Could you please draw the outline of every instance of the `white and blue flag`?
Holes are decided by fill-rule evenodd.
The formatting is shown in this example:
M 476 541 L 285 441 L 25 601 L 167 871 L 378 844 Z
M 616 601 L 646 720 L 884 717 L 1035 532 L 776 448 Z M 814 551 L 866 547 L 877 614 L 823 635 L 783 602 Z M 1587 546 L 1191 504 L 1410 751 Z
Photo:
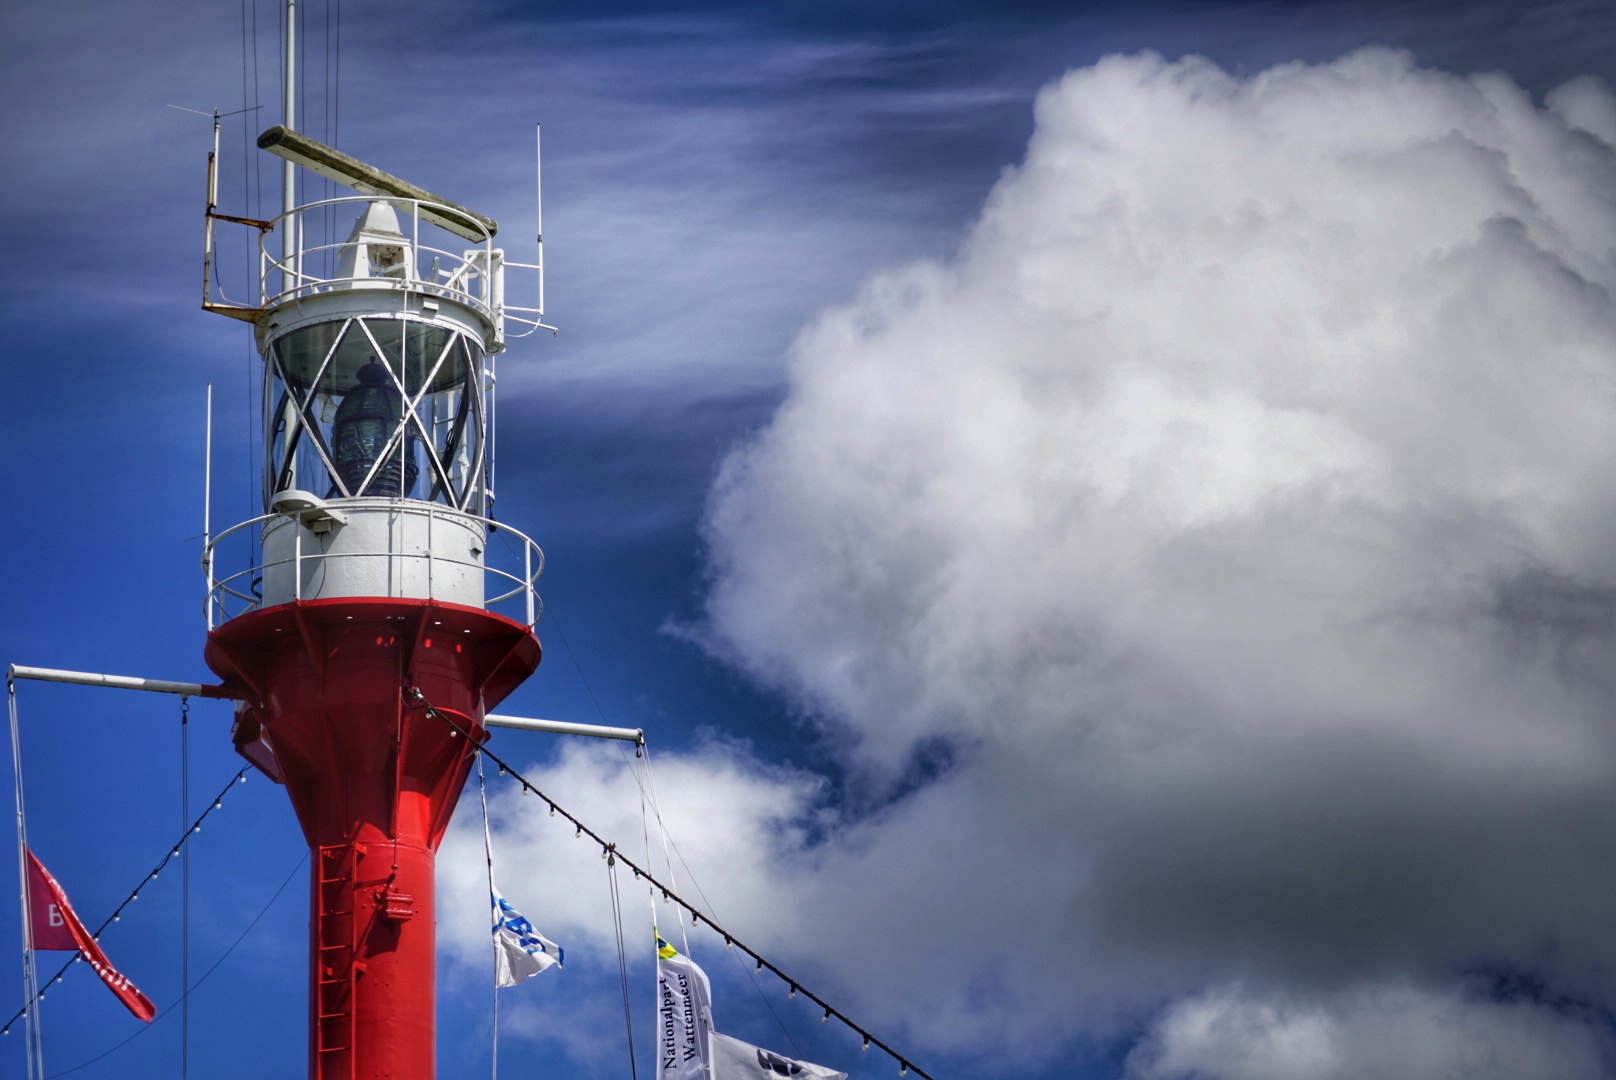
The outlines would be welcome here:
M 714 1080 L 847 1080 L 847 1073 L 806 1062 L 795 1060 L 719 1033 L 711 1032 L 712 1070 Z
M 496 987 L 514 986 L 554 965 L 563 964 L 563 950 L 537 932 L 527 918 L 520 914 L 491 884 L 491 895 L 493 911 L 493 935 L 496 957 Z

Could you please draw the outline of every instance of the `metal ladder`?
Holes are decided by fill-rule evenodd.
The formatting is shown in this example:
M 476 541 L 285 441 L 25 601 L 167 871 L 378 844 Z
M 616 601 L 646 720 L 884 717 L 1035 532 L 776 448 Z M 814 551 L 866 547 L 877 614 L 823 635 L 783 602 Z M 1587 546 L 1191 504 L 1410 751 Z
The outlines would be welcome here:
M 317 880 L 318 944 L 316 952 L 316 979 L 314 1009 L 316 1074 L 319 1080 L 354 1080 L 356 1064 L 353 1051 L 355 1041 L 356 925 L 354 878 L 356 854 L 353 844 L 322 846 L 318 851 Z

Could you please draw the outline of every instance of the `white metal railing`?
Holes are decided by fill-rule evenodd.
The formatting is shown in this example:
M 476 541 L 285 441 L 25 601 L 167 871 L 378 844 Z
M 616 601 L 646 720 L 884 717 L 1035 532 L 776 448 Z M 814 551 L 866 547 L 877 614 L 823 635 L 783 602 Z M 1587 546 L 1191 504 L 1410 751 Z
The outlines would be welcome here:
M 419 292 L 454 300 L 482 313 L 499 325 L 503 321 L 503 253 L 494 247 L 492 234 L 485 231 L 475 247 L 457 252 L 421 244 L 422 208 L 453 210 L 442 204 L 388 196 L 347 196 L 308 203 L 274 218 L 260 234 L 260 307 L 268 308 L 311 295 L 339 289 L 357 288 Z M 369 273 L 327 277 L 310 272 L 310 267 L 324 252 L 339 263 L 348 239 L 306 246 L 305 219 L 313 212 L 334 208 L 362 207 L 374 202 L 386 202 L 408 218 L 408 227 L 401 243 L 405 250 L 399 276 L 375 276 Z M 290 230 L 294 243 L 278 256 L 270 251 L 270 236 L 276 236 L 276 246 L 287 248 L 279 239 Z
M 492 234 L 485 232 L 475 247 L 457 252 L 421 244 L 422 209 L 451 210 L 443 204 L 391 196 L 349 196 L 312 202 L 267 221 L 223 215 L 213 209 L 214 188 L 210 186 L 204 254 L 203 307 L 252 322 L 263 312 L 286 302 L 338 289 L 396 290 L 452 299 L 490 318 L 495 330 L 495 341 L 502 346 L 506 339 L 505 324 L 510 321 L 527 328 L 513 337 L 522 338 L 543 328 L 555 332 L 556 328 L 544 322 L 544 272 L 541 241 L 537 263 L 508 261 L 502 249 L 494 247 Z M 353 275 L 325 277 L 310 272 L 311 257 L 331 253 L 339 263 L 348 240 L 305 246 L 304 218 L 312 211 L 380 201 L 406 211 L 411 230 L 400 246 L 408 248 L 400 276 Z M 258 229 L 259 274 L 257 307 L 212 298 L 215 226 L 220 220 Z M 537 306 L 508 303 L 504 275 L 508 268 L 534 273 Z M 278 257 L 269 250 L 272 235 L 278 243 L 288 229 L 296 241 Z
M 546 329 L 556 333 L 556 327 L 544 323 L 543 296 L 543 277 L 544 269 L 541 262 L 529 264 L 506 259 L 503 263 L 503 269 L 516 269 L 536 272 L 538 284 L 538 306 L 532 307 L 513 304 L 507 300 L 501 311 L 502 320 L 516 323 L 529 328 L 521 333 L 509 335 L 513 338 L 521 338 L 533 333 L 540 329 Z M 500 333 L 503 339 L 504 333 L 502 325 Z
M 520 572 L 493 565 L 494 544 L 485 542 L 482 561 L 433 553 L 430 539 L 425 553 L 388 551 L 370 552 L 304 552 L 302 544 L 302 526 L 298 525 L 291 558 L 263 561 L 221 578 L 215 575 L 215 552 L 221 542 L 246 529 L 287 515 L 272 512 L 244 521 L 211 538 L 204 547 L 202 561 L 207 580 L 205 615 L 209 631 L 226 621 L 262 607 L 262 598 L 255 590 L 269 569 L 291 567 L 294 585 L 294 599 L 302 600 L 303 563 L 321 563 L 330 559 L 386 559 L 425 564 L 428 596 L 432 594 L 435 566 L 477 569 L 506 590 L 483 600 L 482 607 L 493 610 L 496 605 L 520 598 L 527 626 L 533 627 L 544 608 L 535 586 L 544 568 L 544 553 L 537 543 L 515 528 L 484 517 L 434 506 L 430 503 L 410 501 L 410 511 L 427 516 L 429 536 L 433 521 L 440 516 L 462 522 L 469 520 L 482 523 L 492 533 L 498 530 L 519 543 L 521 552 L 505 551 L 506 556 L 521 563 Z

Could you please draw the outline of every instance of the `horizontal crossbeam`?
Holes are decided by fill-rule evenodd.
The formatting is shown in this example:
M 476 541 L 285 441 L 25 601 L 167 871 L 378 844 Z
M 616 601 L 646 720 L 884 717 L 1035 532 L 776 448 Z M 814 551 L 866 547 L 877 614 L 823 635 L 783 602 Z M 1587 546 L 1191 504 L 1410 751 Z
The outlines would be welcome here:
M 22 679 L 162 693 L 191 697 L 232 698 L 236 696 L 224 686 L 35 667 L 12 664 L 7 668 L 9 680 Z M 643 729 L 614 727 L 488 713 L 483 719 L 485 726 L 628 741 L 640 745 L 644 744 Z
M 550 733 L 575 735 L 629 741 L 639 745 L 644 745 L 643 730 L 519 717 L 497 714 L 487 714 L 483 721 L 485 726 L 517 729 Z
M 164 693 L 182 696 L 231 699 L 236 696 L 221 685 L 215 685 L 152 679 L 127 676 L 33 667 L 13 664 L 7 668 L 8 680 L 23 679 Z

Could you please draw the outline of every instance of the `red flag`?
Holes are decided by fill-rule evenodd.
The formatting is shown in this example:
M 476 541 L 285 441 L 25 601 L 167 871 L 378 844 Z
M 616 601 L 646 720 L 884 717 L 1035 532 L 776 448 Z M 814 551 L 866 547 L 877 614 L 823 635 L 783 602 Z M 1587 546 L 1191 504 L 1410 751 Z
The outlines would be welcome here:
M 48 875 L 29 851 L 28 895 L 31 937 L 30 946 L 37 950 L 77 950 L 78 946 L 68 925 L 64 909 L 65 901 L 58 902 L 47 881 Z
M 60 886 L 29 849 L 25 849 L 27 858 L 31 947 L 37 950 L 78 950 L 104 982 L 135 1016 L 149 1023 L 153 1020 L 156 1010 L 152 1002 L 125 977 L 112 967 L 97 943 L 78 919 Z

